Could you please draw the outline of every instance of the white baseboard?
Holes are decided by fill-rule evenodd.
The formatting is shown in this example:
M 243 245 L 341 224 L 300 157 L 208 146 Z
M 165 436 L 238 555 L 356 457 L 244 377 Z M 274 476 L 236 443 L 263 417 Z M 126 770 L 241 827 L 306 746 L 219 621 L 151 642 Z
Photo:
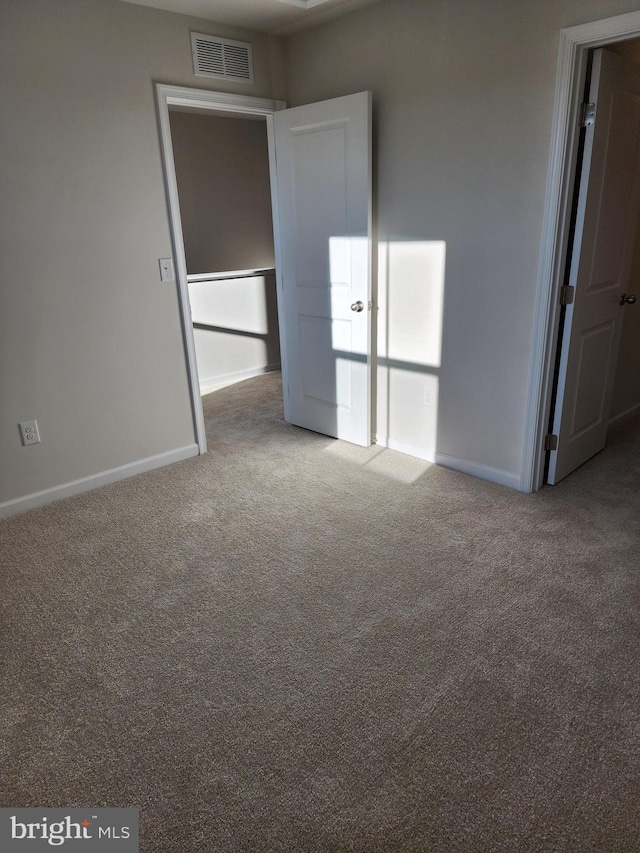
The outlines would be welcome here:
M 75 495 L 170 464 L 198 455 L 198 447 L 195 443 L 187 446 L 140 460 L 86 477 L 10 500 L 0 504 L 0 519 L 6 518 L 28 510 L 40 507 L 52 502 Z
M 263 366 L 212 377 L 200 378 L 199 382 L 201 391 L 209 388 L 227 384 L 231 384 L 281 369 L 281 364 L 279 362 Z
M 376 436 L 377 444 L 454 470 L 515 489 L 521 489 L 520 476 L 517 474 L 466 460 L 453 457 L 435 450 L 430 450 L 378 435 Z
M 640 403 L 637 403 L 615 416 L 609 419 L 609 426 L 616 424 L 621 424 L 627 421 L 632 419 L 636 414 L 640 413 Z
M 406 454 L 432 463 L 436 463 L 436 452 L 427 449 L 386 437 L 387 436 L 376 435 L 376 443 L 380 446 Z
M 436 463 L 443 466 L 492 482 L 518 490 L 521 488 L 521 479 L 519 474 L 462 459 L 456 458 L 440 452 L 436 452 Z

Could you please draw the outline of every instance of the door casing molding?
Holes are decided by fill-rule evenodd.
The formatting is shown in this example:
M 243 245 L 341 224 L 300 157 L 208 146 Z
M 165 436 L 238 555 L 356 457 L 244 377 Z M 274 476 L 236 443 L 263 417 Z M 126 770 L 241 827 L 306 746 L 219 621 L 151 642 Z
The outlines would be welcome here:
M 559 299 L 570 234 L 570 220 L 579 142 L 579 115 L 585 84 L 589 50 L 640 36 L 640 11 L 621 15 L 561 30 L 549 167 L 536 299 L 520 483 L 520 491 L 533 492 L 544 486 L 544 439 L 548 426 L 551 405 L 554 366 L 557 352 L 560 311 Z
M 204 111 L 224 112 L 250 116 L 263 116 L 266 120 L 267 128 L 272 205 L 275 209 L 276 200 L 276 168 L 272 118 L 275 112 L 286 107 L 286 102 L 176 86 L 158 83 L 156 87 L 158 118 L 175 269 L 180 315 L 184 344 L 195 438 L 200 455 L 207 452 L 207 445 L 196 358 L 195 345 L 189 299 L 186 262 L 169 116 L 169 106 L 189 107 Z M 280 273 L 280 247 L 277 217 L 274 216 L 274 244 L 276 263 L 276 277 L 278 294 L 281 288 Z M 285 417 L 288 407 L 287 392 L 284 388 Z M 282 359 L 286 356 L 285 347 L 281 339 Z

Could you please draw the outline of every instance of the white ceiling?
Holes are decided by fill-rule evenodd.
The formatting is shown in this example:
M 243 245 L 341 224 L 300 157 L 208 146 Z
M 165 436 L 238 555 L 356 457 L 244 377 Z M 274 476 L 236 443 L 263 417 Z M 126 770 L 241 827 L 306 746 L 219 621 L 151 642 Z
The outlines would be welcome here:
M 344 14 L 379 0 L 123 0 L 131 3 L 184 14 L 233 25 L 280 35 L 284 35 Z

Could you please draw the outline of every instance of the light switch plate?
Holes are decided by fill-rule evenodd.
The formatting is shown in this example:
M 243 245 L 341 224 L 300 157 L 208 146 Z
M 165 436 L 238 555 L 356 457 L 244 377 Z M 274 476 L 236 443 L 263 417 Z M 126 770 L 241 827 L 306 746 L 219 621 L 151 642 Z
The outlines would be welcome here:
M 173 262 L 172 258 L 161 258 L 159 260 L 161 279 L 164 282 L 175 281 L 175 276 Z

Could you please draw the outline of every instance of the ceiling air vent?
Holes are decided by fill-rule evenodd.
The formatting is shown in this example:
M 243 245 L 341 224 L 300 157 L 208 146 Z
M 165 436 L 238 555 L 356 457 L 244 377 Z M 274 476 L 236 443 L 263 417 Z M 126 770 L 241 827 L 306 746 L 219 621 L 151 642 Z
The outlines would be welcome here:
M 253 73 L 251 44 L 198 33 L 191 33 L 192 49 L 195 75 L 208 77 L 219 78 L 241 82 L 253 83 Z

